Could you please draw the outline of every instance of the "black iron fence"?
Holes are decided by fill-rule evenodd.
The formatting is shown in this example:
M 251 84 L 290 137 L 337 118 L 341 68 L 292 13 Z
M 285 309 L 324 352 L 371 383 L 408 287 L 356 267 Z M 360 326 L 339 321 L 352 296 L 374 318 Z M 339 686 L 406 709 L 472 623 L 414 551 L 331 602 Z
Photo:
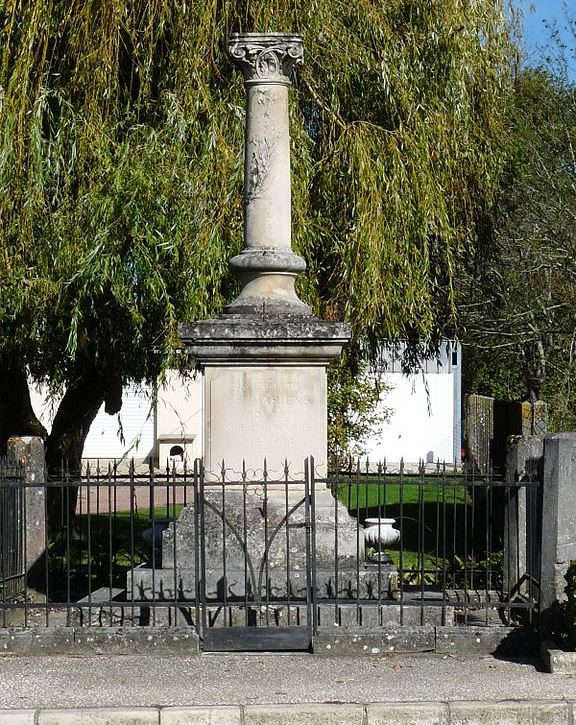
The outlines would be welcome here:
M 22 485 L 23 475 L 23 469 L 0 459 L 0 599 L 2 603 L 12 602 L 21 595 L 24 589 L 26 572 L 25 561 L 26 557 L 24 531 L 24 508 L 25 504 Z
M 397 469 L 388 469 L 385 464 L 370 465 L 357 463 L 328 476 L 327 483 L 333 495 L 336 524 L 334 538 L 336 547 L 339 527 L 338 514 L 341 502 L 365 533 L 365 548 L 357 553 L 358 569 L 377 572 L 375 592 L 379 601 L 398 601 L 399 623 L 475 623 L 494 624 L 531 623 L 538 609 L 539 593 L 539 567 L 534 558 L 540 546 L 539 518 L 541 482 L 529 475 L 520 481 L 507 481 L 489 471 L 481 475 L 476 468 L 442 464 L 407 467 L 401 462 Z M 353 591 L 347 602 L 362 603 Z M 382 586 L 383 573 L 389 577 L 388 589 Z M 390 530 L 398 530 L 396 537 Z
M 477 624 L 530 623 L 538 612 L 539 584 L 537 561 L 540 481 L 529 477 L 514 483 L 447 465 L 390 468 L 357 463 L 327 475 L 308 460 L 303 474 L 293 475 L 286 464 L 281 475 L 272 476 L 266 469 L 234 473 L 224 468 L 214 476 L 206 475 L 199 460 L 192 470 L 172 468 L 161 473 L 113 464 L 88 468 L 77 478 L 64 471 L 58 480 L 35 484 L 0 469 L 2 595 L 0 603 L 1 626 L 109 626 L 179 624 L 194 626 L 212 648 L 233 648 L 235 641 L 255 631 L 267 647 L 274 627 L 276 640 L 305 641 L 317 627 L 328 625 Z M 44 489 L 46 518 L 52 517 L 50 527 L 40 530 L 44 539 L 43 554 L 24 571 L 26 541 L 35 534 L 25 526 L 26 493 L 39 486 Z

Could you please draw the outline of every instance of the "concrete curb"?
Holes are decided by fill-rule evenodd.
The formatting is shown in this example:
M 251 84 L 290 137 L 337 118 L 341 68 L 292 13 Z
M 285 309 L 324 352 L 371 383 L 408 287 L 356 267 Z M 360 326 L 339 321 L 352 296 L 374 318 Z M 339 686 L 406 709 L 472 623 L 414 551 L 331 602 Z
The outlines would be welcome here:
M 576 702 L 560 700 L 550 701 L 508 701 L 475 701 L 392 703 L 315 703 L 231 706 L 76 709 L 0 710 L 0 725 L 210 725 L 216 723 L 220 725 L 329 725 L 449 725 L 518 725 L 528 723 L 543 725 L 573 725 Z
M 576 673 L 576 652 L 562 650 L 556 647 L 554 643 L 549 641 L 545 641 L 541 643 L 540 656 L 542 662 L 547 671 L 553 674 L 565 674 L 572 675 Z

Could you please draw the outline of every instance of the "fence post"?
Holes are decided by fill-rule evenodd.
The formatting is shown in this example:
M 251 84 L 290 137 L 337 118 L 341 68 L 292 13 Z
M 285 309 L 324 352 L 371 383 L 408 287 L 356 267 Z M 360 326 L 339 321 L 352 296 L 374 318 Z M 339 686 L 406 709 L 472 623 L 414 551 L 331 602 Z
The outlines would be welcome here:
M 24 485 L 25 519 L 24 523 L 25 559 L 26 570 L 29 571 L 45 552 L 46 522 L 45 516 L 46 510 L 45 468 L 44 445 L 41 437 L 25 436 L 15 436 L 8 439 L 7 450 L 8 459 L 21 464 L 24 471 Z
M 565 600 L 564 590 L 566 583 L 564 577 L 571 560 L 576 559 L 576 433 L 558 433 L 545 436 L 544 442 L 544 458 L 542 522 L 541 569 L 541 611 L 545 612 L 554 608 L 555 603 Z
M 509 487 L 505 505 L 504 530 L 504 550 L 505 584 L 510 600 L 530 593 L 532 581 L 538 578 L 539 518 L 537 488 L 528 486 Z M 506 460 L 506 483 L 529 481 L 540 481 L 542 476 L 543 439 L 537 436 L 510 436 L 507 443 Z

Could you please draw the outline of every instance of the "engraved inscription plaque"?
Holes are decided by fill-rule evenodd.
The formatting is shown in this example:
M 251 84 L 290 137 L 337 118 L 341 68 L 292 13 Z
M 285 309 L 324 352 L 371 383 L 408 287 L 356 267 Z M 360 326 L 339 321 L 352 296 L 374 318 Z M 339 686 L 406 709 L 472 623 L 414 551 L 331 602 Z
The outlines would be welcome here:
M 319 467 L 326 462 L 326 375 L 324 367 L 208 367 L 205 373 L 207 417 L 206 446 L 206 471 L 217 475 L 224 459 L 229 479 L 237 479 L 244 460 L 251 479 L 261 478 L 265 458 L 271 477 L 282 477 L 284 460 L 288 460 L 291 477 L 301 477 L 305 457 L 313 455 Z

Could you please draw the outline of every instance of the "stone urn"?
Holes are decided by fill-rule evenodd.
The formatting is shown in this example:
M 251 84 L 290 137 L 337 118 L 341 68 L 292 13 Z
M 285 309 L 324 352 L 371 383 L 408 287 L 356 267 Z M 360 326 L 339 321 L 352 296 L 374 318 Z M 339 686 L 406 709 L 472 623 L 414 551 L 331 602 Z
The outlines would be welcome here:
M 384 552 L 384 547 L 391 547 L 397 544 L 400 539 L 400 531 L 392 527 L 396 520 L 393 518 L 366 518 L 364 525 L 364 535 L 366 547 L 372 548 L 376 550 L 375 554 L 369 558 L 374 559 L 380 559 L 383 561 L 390 561 L 390 557 Z

